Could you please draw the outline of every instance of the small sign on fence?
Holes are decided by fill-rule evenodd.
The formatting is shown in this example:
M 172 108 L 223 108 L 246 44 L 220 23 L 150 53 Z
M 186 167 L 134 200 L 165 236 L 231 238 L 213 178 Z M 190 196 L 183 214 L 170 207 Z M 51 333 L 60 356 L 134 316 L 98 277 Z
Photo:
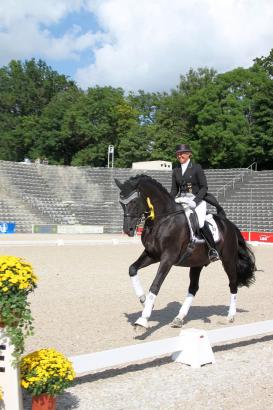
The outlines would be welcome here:
M 57 225 L 55 224 L 36 224 L 32 225 L 32 233 L 57 233 Z
M 15 233 L 16 231 L 16 224 L 13 222 L 0 222 L 0 234 L 6 234 Z

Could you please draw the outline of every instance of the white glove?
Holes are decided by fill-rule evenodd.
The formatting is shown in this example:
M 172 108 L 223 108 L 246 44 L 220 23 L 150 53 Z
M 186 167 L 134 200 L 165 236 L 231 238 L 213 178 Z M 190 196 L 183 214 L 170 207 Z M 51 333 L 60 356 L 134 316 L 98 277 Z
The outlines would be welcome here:
M 196 208 L 196 202 L 194 200 L 190 200 L 188 203 L 188 206 L 193 209 Z
M 175 200 L 176 203 L 180 203 L 184 202 L 184 199 L 182 197 L 179 197 L 175 198 Z

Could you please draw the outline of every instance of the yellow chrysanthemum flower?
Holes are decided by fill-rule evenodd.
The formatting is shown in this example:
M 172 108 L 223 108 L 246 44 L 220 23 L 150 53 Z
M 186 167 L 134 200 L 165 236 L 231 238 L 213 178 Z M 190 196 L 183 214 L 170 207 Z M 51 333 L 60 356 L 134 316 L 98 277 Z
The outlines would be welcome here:
M 64 391 L 64 389 L 70 385 L 75 376 L 75 373 L 73 369 L 72 364 L 65 356 L 53 349 L 41 349 L 41 350 L 31 353 L 23 358 L 21 362 L 21 373 L 22 387 L 26 388 L 30 394 L 35 391 L 35 394 L 39 393 L 58 394 Z M 23 386 L 27 382 L 27 387 Z
M 5 293 L 9 292 L 21 291 L 29 293 L 31 291 L 36 287 L 37 281 L 37 276 L 34 274 L 32 266 L 21 258 L 13 256 L 0 256 L 0 291 Z

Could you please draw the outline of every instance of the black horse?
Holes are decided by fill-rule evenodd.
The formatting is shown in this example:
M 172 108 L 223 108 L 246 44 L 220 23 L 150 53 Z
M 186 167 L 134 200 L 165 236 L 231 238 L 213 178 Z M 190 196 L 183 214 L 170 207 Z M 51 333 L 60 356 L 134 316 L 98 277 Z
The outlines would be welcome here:
M 206 243 L 200 243 L 190 246 L 190 230 L 185 213 L 181 205 L 176 203 L 165 188 L 157 181 L 146 175 L 139 175 L 129 179 L 123 183 L 115 179 L 116 183 L 120 190 L 120 200 L 124 213 L 123 232 L 133 237 L 137 225 L 142 217 L 145 216 L 145 223 L 141 238 L 145 249 L 138 259 L 130 266 L 129 273 L 136 294 L 144 306 L 142 314 L 135 324 L 146 328 L 154 305 L 155 299 L 165 278 L 173 265 L 178 266 L 190 267 L 190 283 L 187 296 L 177 316 L 172 323 L 172 327 L 181 327 L 183 323 L 183 318 L 187 315 L 193 299 L 199 289 L 199 279 L 202 268 L 210 263 L 208 256 L 208 249 Z M 236 298 L 238 286 L 248 286 L 255 281 L 255 257 L 247 245 L 239 229 L 230 221 L 226 218 L 214 215 L 220 234 L 220 238 L 217 247 L 223 266 L 229 279 L 230 297 L 230 304 L 228 314 L 228 321 L 233 322 L 236 312 Z M 159 268 L 146 297 L 144 293 L 138 275 L 138 270 L 159 261 Z

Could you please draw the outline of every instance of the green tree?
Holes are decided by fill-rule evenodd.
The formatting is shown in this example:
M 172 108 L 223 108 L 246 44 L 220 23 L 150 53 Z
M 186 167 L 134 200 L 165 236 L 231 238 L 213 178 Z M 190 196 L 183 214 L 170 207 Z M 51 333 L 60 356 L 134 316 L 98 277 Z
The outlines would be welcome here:
M 78 125 L 79 132 L 81 133 L 81 143 L 80 148 L 77 153 L 73 156 L 72 165 L 82 165 L 103 166 L 107 166 L 107 159 L 108 145 L 112 145 L 117 146 L 118 142 L 118 135 L 119 107 L 124 104 L 124 93 L 122 89 L 109 87 L 99 87 L 89 88 L 84 98 L 74 107 L 77 112 L 77 117 L 76 121 Z
M 251 128 L 251 139 L 249 143 L 249 151 L 252 161 L 257 161 L 258 163 L 259 169 L 273 169 L 273 80 L 267 69 L 265 70 L 258 65 L 254 65 L 253 70 L 255 74 L 256 83 L 252 95 L 252 109 L 249 120 Z
M 193 144 L 196 150 L 196 159 L 206 167 L 218 167 L 222 168 L 238 166 L 248 166 L 253 160 L 253 151 L 252 147 L 254 139 L 254 102 L 253 97 L 257 91 L 261 89 L 264 80 L 263 76 L 259 76 L 254 70 L 238 68 L 229 72 L 217 75 L 212 81 L 187 97 L 186 112 L 188 124 L 188 129 L 190 133 Z
M 50 163 L 57 164 L 69 164 L 73 155 L 73 150 L 77 151 L 78 147 L 73 145 L 73 139 L 67 134 L 66 125 L 66 120 L 68 113 L 72 112 L 76 103 L 83 97 L 83 93 L 79 90 L 72 88 L 59 93 L 51 99 L 50 103 L 45 107 L 33 132 L 28 141 L 31 146 L 29 149 L 29 154 L 30 158 L 40 157 L 41 158 L 46 157 Z
M 44 109 L 55 95 L 61 92 L 75 87 L 73 81 L 68 80 L 64 75 L 60 75 L 49 67 L 41 59 L 37 62 L 34 59 L 24 62 L 12 60 L 7 66 L 0 68 L 0 131 L 3 149 L 0 154 L 0 158 L 18 161 L 23 159 L 25 155 L 29 155 L 29 149 L 32 145 L 33 141 L 30 137 L 30 133 L 35 134 L 36 126 Z
M 264 56 L 260 58 L 256 58 L 254 61 L 257 66 L 259 66 L 266 71 L 269 75 L 272 80 L 273 74 L 273 50 L 272 48 L 268 56 L 264 57 Z

